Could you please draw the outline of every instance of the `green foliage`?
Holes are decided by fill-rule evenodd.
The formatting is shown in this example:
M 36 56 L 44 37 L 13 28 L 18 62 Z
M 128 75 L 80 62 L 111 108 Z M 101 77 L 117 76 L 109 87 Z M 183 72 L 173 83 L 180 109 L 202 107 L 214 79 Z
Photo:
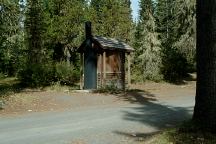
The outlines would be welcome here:
M 10 95 L 16 93 L 20 92 L 21 91 L 23 87 L 21 86 L 19 81 L 16 78 L 12 77 L 3 77 L 5 78 L 0 78 L 0 110 L 5 108 L 7 100 L 8 100 Z
M 76 69 L 72 66 L 65 62 L 59 62 L 61 63 L 57 63 L 55 69 L 56 69 L 55 72 L 55 77 L 56 77 L 58 82 L 60 82 L 60 84 L 67 85 L 73 85 L 78 82 L 80 77 L 80 73 L 78 69 Z
M 71 1 L 63 0 L 52 0 L 47 2 L 46 11 L 45 9 L 46 15 L 46 23 L 48 24 L 46 33 L 47 35 L 47 41 L 51 43 L 53 48 L 58 43 L 62 43 L 60 44 L 69 46 L 68 45 L 73 48 L 73 47 L 77 47 L 81 42 L 83 37 L 83 33 L 84 29 L 83 28 L 83 24 L 85 21 L 85 3 L 79 0 L 69 0 Z
M 54 80 L 55 82 L 55 69 L 53 65 L 49 63 L 45 64 L 29 64 L 25 66 L 22 70 L 20 70 L 18 77 L 23 84 L 28 86 L 35 87 L 45 86 L 50 85 Z
M 135 65 L 133 68 L 133 71 L 136 71 L 136 77 L 139 73 L 139 77 L 134 78 L 142 81 L 149 80 L 158 81 L 162 79 L 162 76 L 160 72 L 161 60 L 161 45 L 159 40 L 158 39 L 158 35 L 155 30 L 156 28 L 155 19 L 153 15 L 153 2 L 150 0 L 142 0 L 140 3 L 140 8 L 141 6 L 140 13 L 140 19 L 138 24 L 137 27 L 136 36 L 135 34 L 136 40 L 134 45 L 136 50 L 135 53 L 135 57 L 134 61 Z
M 130 5 L 130 1 L 126 0 L 108 0 L 110 1 L 104 0 L 91 0 L 90 11 L 91 9 L 90 15 L 91 13 L 90 19 L 93 23 L 93 29 L 95 34 L 104 36 L 109 37 L 117 38 L 122 40 L 126 42 L 130 42 L 130 34 L 132 26 L 132 18 Z
M 61 1 L 62 0 L 50 0 L 52 1 L 47 1 L 45 12 L 45 17 L 47 26 L 47 30 L 45 34 L 45 46 L 49 51 L 50 56 L 54 61 L 59 62 L 65 60 L 70 61 L 73 65 L 77 67 L 79 64 L 79 59 L 77 51 L 76 53 L 76 48 L 82 43 L 84 35 L 84 27 L 83 27 L 86 17 L 87 6 L 85 2 L 83 1 L 77 0 L 73 0 L 69 1 L 65 0 Z
M 177 144 L 212 144 L 216 143 L 216 139 L 215 134 L 210 133 L 206 132 L 202 132 L 199 128 L 192 123 L 190 122 L 191 123 L 187 123 L 179 127 L 170 129 L 155 135 L 151 136 L 152 137 L 147 139 L 149 140 L 145 141 L 145 143 L 154 144 L 166 144 L 170 143 Z
M 177 10 L 176 16 L 179 24 L 178 27 L 178 38 L 176 42 L 174 44 L 174 48 L 175 46 L 187 61 L 188 65 L 188 70 L 191 71 L 195 71 L 196 69 L 195 54 L 196 56 L 196 4 L 195 0 L 178 0 L 176 3 L 175 7 Z
M 107 85 L 98 89 L 95 91 L 94 92 L 98 93 L 102 93 L 115 94 L 119 94 L 123 92 L 123 90 L 118 88 L 115 84 L 110 84 L 108 85 Z
M 27 4 L 27 11 L 25 23 L 26 35 L 26 39 L 28 51 L 28 54 L 27 63 L 35 65 L 37 65 L 41 63 L 45 60 L 45 56 L 47 52 L 47 51 L 44 46 L 44 37 L 46 30 L 45 16 L 44 9 L 44 5 L 42 0 L 29 0 Z
M 2 79 L 6 77 L 5 74 L 1 73 L 0 74 L 0 79 Z
M 183 55 L 177 50 L 179 49 L 175 49 L 171 48 L 173 49 L 163 49 L 164 51 L 163 50 L 162 60 L 163 58 L 161 70 L 164 76 L 164 79 L 170 82 L 176 82 L 183 78 L 187 76 L 188 70 L 188 65 L 187 61 Z
M 159 0 L 156 9 L 155 15 L 157 22 L 157 31 L 159 34 L 159 39 L 162 44 L 162 67 L 161 72 L 163 73 L 165 80 L 174 81 L 178 80 L 187 75 L 187 73 L 195 70 L 195 22 L 195 1 L 181 0 L 170 1 L 164 0 Z
M 19 78 L 23 84 L 28 85 L 26 86 L 38 87 L 51 85 L 54 83 L 58 82 L 63 85 L 74 85 L 79 79 L 79 71 L 69 64 L 65 62 L 53 63 L 49 62 L 49 63 L 26 65 L 24 69 L 19 72 Z
M 50 1 L 34 0 L 29 0 L 27 6 L 26 18 L 25 23 L 26 35 L 27 49 L 28 49 L 27 53 L 28 57 L 24 57 L 23 62 L 26 66 L 19 71 L 19 77 L 24 84 L 37 87 L 40 86 L 46 86 L 58 81 L 62 84 L 73 84 L 77 81 L 78 77 L 78 72 L 79 70 L 77 66 L 79 62 L 78 55 L 75 51 L 75 47 L 76 47 L 81 43 L 83 32 L 82 34 L 83 28 L 81 28 L 84 22 L 84 8 L 85 4 L 84 1 L 72 0 L 74 1 L 64 1 L 54 0 Z M 73 63 L 76 67 L 72 68 L 65 63 L 59 61 L 65 61 L 69 63 Z
M 19 62 L 19 57 L 21 53 L 21 50 L 23 46 L 23 34 L 21 30 L 20 29 L 19 21 L 20 15 L 19 16 L 20 11 L 18 2 L 17 1 L 9 0 L 2 0 L 0 4 L 0 34 L 1 32 L 0 41 L 0 72 L 10 76 L 16 74 L 19 65 L 18 60 Z
M 157 2 L 150 0 L 140 0 L 139 22 L 133 24 L 131 10 L 131 0 L 91 0 L 90 4 L 84 0 L 45 0 L 28 0 L 26 4 L 22 4 L 15 0 L 3 0 L 0 4 L 0 73 L 9 76 L 14 76 L 18 73 L 20 79 L 25 83 L 34 86 L 47 85 L 60 80 L 60 84 L 73 84 L 78 80 L 79 64 L 79 57 L 75 49 L 81 44 L 84 38 L 84 27 L 83 25 L 86 20 L 93 22 L 93 34 L 100 35 L 120 39 L 132 45 L 135 49 L 134 59 L 132 67 L 133 74 L 133 79 L 141 81 L 148 80 L 160 81 L 163 77 L 164 79 L 174 81 L 190 72 L 195 70 L 195 46 L 196 33 L 195 29 L 196 25 L 195 4 L 195 0 L 158 0 Z M 62 61 L 66 61 L 75 67 L 69 67 Z
M 174 16 L 176 12 L 174 8 L 173 7 L 176 0 L 158 0 L 157 3 L 154 15 L 156 19 L 157 29 L 158 34 L 159 32 L 159 38 L 161 41 L 163 47 L 168 46 L 166 45 L 172 46 L 173 42 L 175 41 L 176 35 L 177 34 L 175 30 L 175 28 L 178 24 L 175 20 L 175 16 Z

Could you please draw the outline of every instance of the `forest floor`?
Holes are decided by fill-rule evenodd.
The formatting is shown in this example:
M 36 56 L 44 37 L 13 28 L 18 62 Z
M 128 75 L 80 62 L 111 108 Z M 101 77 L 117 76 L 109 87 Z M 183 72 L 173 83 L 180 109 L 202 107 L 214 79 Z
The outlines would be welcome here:
M 0 101 L 4 101 L 4 104 L 0 110 L 0 115 L 12 115 L 28 113 L 36 112 L 51 111 L 59 111 L 67 109 L 73 109 L 85 107 L 108 105 L 122 105 L 130 103 L 139 104 L 149 100 L 157 101 L 160 100 L 170 100 L 174 98 L 178 99 L 188 95 L 195 96 L 195 81 L 186 81 L 181 84 L 157 83 L 151 82 L 147 82 L 143 84 L 135 84 L 131 85 L 130 89 L 123 93 L 115 94 L 101 93 L 97 93 L 77 91 L 65 86 L 66 87 L 56 85 L 48 87 L 37 89 L 22 88 L 18 87 L 18 81 L 14 78 L 7 78 L 0 81 Z M 143 96 L 139 97 L 139 94 L 143 94 Z

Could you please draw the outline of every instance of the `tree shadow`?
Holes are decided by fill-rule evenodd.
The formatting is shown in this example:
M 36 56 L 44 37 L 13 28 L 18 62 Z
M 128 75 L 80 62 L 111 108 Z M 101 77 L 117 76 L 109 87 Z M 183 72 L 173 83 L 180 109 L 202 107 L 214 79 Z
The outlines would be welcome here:
M 197 79 L 196 78 L 196 74 L 189 73 L 187 74 L 184 76 L 183 76 L 180 78 L 173 80 L 165 80 L 166 82 L 176 85 L 184 85 L 188 84 L 188 82 L 196 81 Z
M 158 130 L 164 129 L 165 128 L 169 128 L 175 126 L 179 124 L 183 121 L 191 118 L 191 116 L 188 110 L 189 109 L 193 107 L 184 108 L 180 107 L 172 107 L 167 105 L 163 105 L 150 102 L 146 102 L 146 104 L 142 106 L 133 108 L 133 112 L 124 111 L 124 117 L 122 117 L 126 120 L 138 122 L 145 124 L 146 124 L 155 128 Z
M 13 84 L 1 83 L 0 81 L 0 98 L 5 96 L 9 94 L 10 93 L 17 93 L 21 91 L 24 87 L 19 83 L 11 83 Z
M 156 101 L 158 100 L 154 97 L 156 96 L 147 91 L 138 89 L 128 89 L 130 90 L 125 90 L 127 91 L 123 94 L 117 95 L 118 98 L 122 100 L 127 101 L 131 103 L 140 104 L 144 104 L 149 101 Z
M 118 131 L 113 132 L 120 135 L 122 135 L 132 137 L 133 137 L 137 140 L 141 138 L 141 139 L 145 139 L 145 138 L 150 136 L 165 129 L 174 127 L 182 123 L 183 121 L 191 119 L 191 115 L 190 110 L 194 107 L 184 107 L 172 106 L 165 104 L 161 103 L 157 100 L 156 96 L 146 91 L 136 90 L 132 90 L 123 95 L 118 95 L 119 98 L 129 102 L 132 103 L 139 104 L 138 106 L 134 107 L 127 111 L 123 111 L 124 115 L 123 114 L 123 119 L 128 121 L 137 122 L 152 128 L 156 130 L 155 131 L 154 133 L 148 131 L 141 133 L 134 133 L 135 136 L 129 136 L 132 135 L 126 132 Z
M 0 111 L 4 109 L 4 107 L 5 103 L 9 100 L 9 96 L 14 93 L 19 93 L 24 89 L 26 88 L 17 80 L 13 78 L 4 78 L 6 79 L 1 79 L 0 82 Z

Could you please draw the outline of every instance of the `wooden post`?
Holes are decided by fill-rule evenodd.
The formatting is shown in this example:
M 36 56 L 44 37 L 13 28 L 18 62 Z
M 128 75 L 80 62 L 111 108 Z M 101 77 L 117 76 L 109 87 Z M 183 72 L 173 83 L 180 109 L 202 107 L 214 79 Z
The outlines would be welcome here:
M 129 52 L 128 54 L 128 87 L 130 87 L 131 83 L 131 57 Z
M 121 52 L 121 77 L 122 89 L 125 90 L 125 53 L 123 52 Z
M 100 69 L 100 87 L 104 86 L 103 85 L 103 55 L 101 54 L 99 55 L 100 59 L 99 57 L 100 65 L 98 69 Z
M 104 50 L 103 55 L 103 88 L 106 84 L 106 52 Z
M 84 69 L 84 65 L 83 61 L 84 63 L 83 58 L 83 53 L 81 53 L 80 56 L 80 88 L 82 91 L 83 87 L 84 84 L 83 83 L 83 73 Z

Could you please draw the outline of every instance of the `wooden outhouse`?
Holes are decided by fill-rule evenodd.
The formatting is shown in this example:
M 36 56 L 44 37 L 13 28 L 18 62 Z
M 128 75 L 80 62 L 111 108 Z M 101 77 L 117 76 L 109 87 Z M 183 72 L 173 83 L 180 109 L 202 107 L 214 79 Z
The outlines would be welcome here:
M 121 89 L 125 89 L 126 85 L 126 84 L 130 85 L 130 54 L 134 49 L 125 43 L 119 40 L 111 38 L 108 38 L 100 36 L 93 36 L 91 33 L 91 23 L 87 21 L 86 26 L 86 39 L 81 45 L 78 49 L 78 51 L 81 55 L 81 71 L 80 88 L 83 89 L 95 89 L 109 85 L 112 85 L 116 87 Z M 127 59 L 127 71 L 125 64 Z

